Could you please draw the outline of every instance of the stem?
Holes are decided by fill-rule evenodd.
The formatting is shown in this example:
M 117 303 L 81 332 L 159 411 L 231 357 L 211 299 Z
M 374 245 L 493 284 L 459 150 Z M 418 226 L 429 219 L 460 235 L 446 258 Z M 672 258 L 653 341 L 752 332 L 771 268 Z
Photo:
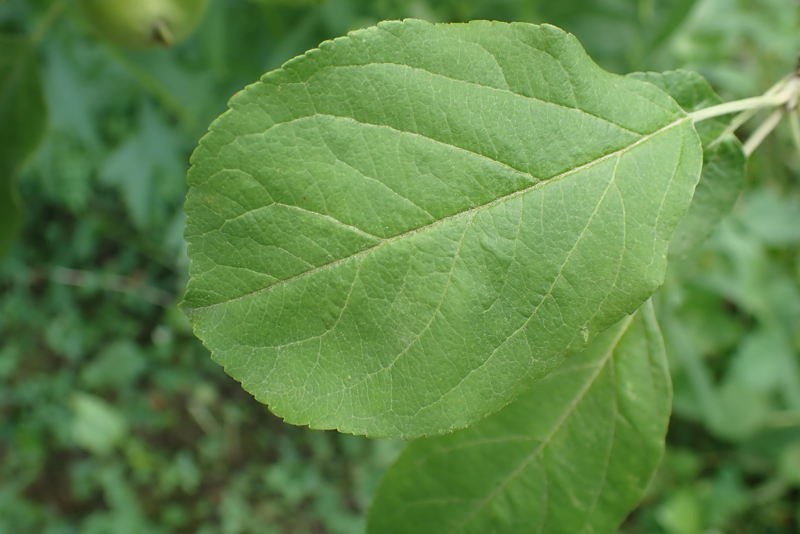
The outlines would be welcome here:
M 771 114 L 764 123 L 762 123 L 745 143 L 743 148 L 746 156 L 749 157 L 778 124 L 784 116 L 786 112 L 785 108 L 780 108 Z
M 47 9 L 42 17 L 36 25 L 31 35 L 31 39 L 32 43 L 37 44 L 42 41 L 42 40 L 55 21 L 59 18 L 69 1 L 70 0 L 54 0 Z
M 716 139 L 709 144 L 707 148 L 712 148 L 718 144 L 724 139 L 735 132 L 740 127 L 752 118 L 760 110 L 756 109 L 749 109 L 734 117 L 730 124 Z M 771 96 L 776 94 L 781 91 L 793 75 L 791 74 L 786 76 L 774 85 L 764 93 L 764 96 Z
M 773 95 L 767 94 L 757 97 L 749 98 L 741 100 L 729 102 L 692 112 L 689 116 L 695 122 L 701 121 L 720 116 L 747 110 L 756 110 L 765 108 L 781 106 L 789 102 L 796 93 L 798 89 L 798 82 L 794 79 L 786 83 L 787 87 L 783 90 Z

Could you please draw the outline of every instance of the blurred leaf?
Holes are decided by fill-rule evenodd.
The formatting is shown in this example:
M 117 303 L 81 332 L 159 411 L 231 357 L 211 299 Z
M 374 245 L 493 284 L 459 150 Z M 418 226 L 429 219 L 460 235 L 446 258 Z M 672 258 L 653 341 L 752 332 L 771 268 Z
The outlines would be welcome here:
M 94 111 L 104 103 L 100 91 L 100 84 L 86 75 L 78 58 L 72 57 L 78 55 L 77 51 L 73 51 L 53 43 L 48 49 L 45 73 L 47 106 L 50 113 L 51 128 L 70 137 L 68 142 L 74 146 L 85 146 L 95 149 L 102 144 Z M 92 67 L 96 67 L 96 61 L 92 61 Z
M 718 411 L 715 418 L 708 421 L 709 429 L 717 435 L 728 440 L 738 441 L 746 439 L 754 435 L 758 430 L 762 429 L 772 408 L 766 396 L 758 393 L 735 379 L 732 378 L 724 381 L 718 391 Z
M 118 391 L 126 387 L 130 387 L 145 370 L 147 366 L 147 361 L 138 345 L 128 340 L 124 340 L 107 344 L 90 364 L 84 367 L 82 374 L 83 382 L 92 389 L 113 389 Z
M 46 127 L 46 114 L 40 68 L 32 45 L 27 38 L 0 34 L 0 260 L 7 254 L 18 228 L 21 214 L 21 206 L 14 181 L 18 167 L 40 143 Z
M 0 169 L 12 170 L 17 168 L 39 144 L 44 133 L 47 119 L 40 68 L 32 45 L 27 38 L 0 34 Z
M 680 307 L 676 312 L 682 321 L 686 334 L 703 354 L 719 354 L 736 347 L 744 335 L 746 326 L 741 318 L 736 316 L 726 305 L 725 298 L 701 287 L 691 287 L 687 293 L 685 299 Z
M 748 505 L 749 496 L 746 490 L 739 470 L 731 466 L 724 466 L 713 479 L 700 485 L 698 491 L 702 505 L 704 521 L 708 526 L 727 530 L 730 524 Z
M 72 432 L 73 438 L 77 444 L 93 453 L 101 455 L 111 452 L 122 440 L 126 436 L 128 429 L 127 423 L 123 415 L 116 409 L 98 397 L 82 393 L 75 393 L 71 401 L 73 413 Z
M 384 478 L 370 512 L 367 532 L 384 533 L 471 531 L 501 533 L 609 532 L 614 529 L 640 500 L 661 459 L 671 402 L 670 383 L 663 343 L 650 303 L 638 312 L 600 335 L 581 353 L 538 382 L 507 408 L 466 430 L 434 439 L 421 439 L 410 444 Z
M 746 159 L 741 144 L 733 134 L 713 146 L 730 122 L 729 118 L 708 120 L 695 125 L 704 147 L 703 170 L 688 213 L 679 225 L 670 243 L 670 257 L 674 259 L 683 258 L 699 248 L 714 231 L 724 216 L 731 211 L 744 186 Z M 635 73 L 630 76 L 655 84 L 674 98 L 683 109 L 690 112 L 722 103 L 722 99 L 716 94 L 706 80 L 698 74 L 683 70 L 661 73 Z
M 800 374 L 796 357 L 791 344 L 791 340 L 787 339 L 779 329 L 766 327 L 752 332 L 741 344 L 731 363 L 729 377 L 756 392 L 764 394 L 780 393 L 783 397 L 786 408 L 800 409 Z
M 702 534 L 703 530 L 703 523 L 701 507 L 700 503 L 695 493 L 689 490 L 684 490 L 674 495 L 658 508 L 657 515 L 658 522 L 665 531 L 669 534 Z
M 800 243 L 800 203 L 795 199 L 780 196 L 768 189 L 763 189 L 747 195 L 742 212 L 739 217 L 748 230 L 765 243 L 772 246 L 785 246 Z
M 533 4 L 539 20 L 557 25 L 576 34 L 592 56 L 605 67 L 617 71 L 640 69 L 649 63 L 653 53 L 674 34 L 684 21 L 697 0 L 622 1 L 608 0 L 561 0 L 556 2 L 548 0 L 522 1 L 522 5 Z
M 181 157 L 180 145 L 175 132 L 156 111 L 151 105 L 144 105 L 140 112 L 138 130 L 111 154 L 100 170 L 101 179 L 104 183 L 117 187 L 121 193 L 132 221 L 138 228 L 146 228 L 151 221 L 151 215 L 155 203 L 165 196 L 157 194 L 165 189 L 178 187 L 180 191 L 183 187 L 182 178 L 186 165 Z
M 192 455 L 189 451 L 183 450 L 176 455 L 172 462 L 166 469 L 162 469 L 159 473 L 159 484 L 162 491 L 166 494 L 170 494 L 177 489 L 181 489 L 186 494 L 194 494 L 197 490 L 202 480 L 202 473 L 199 469 Z
M 38 176 L 38 182 L 43 196 L 62 202 L 77 215 L 85 210 L 93 192 L 92 183 L 93 163 L 90 156 L 81 146 L 74 133 L 59 129 L 52 132 L 41 147 L 33 161 L 31 166 Z

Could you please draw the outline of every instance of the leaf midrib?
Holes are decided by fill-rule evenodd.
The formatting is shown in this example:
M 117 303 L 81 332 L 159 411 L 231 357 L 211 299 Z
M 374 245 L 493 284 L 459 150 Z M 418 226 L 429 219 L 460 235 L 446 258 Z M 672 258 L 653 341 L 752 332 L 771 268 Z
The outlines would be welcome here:
M 380 243 L 356 253 L 319 266 L 286 279 L 276 282 L 272 285 L 219 302 L 203 306 L 189 306 L 185 300 L 183 306 L 185 312 L 190 313 L 211 309 L 256 295 L 335 266 L 340 263 L 361 256 L 365 256 L 374 251 L 393 242 L 442 224 L 456 218 L 489 208 L 527 193 L 581 171 L 592 167 L 614 157 L 621 156 L 634 148 L 675 127 L 687 121 L 690 117 L 684 116 L 643 137 L 623 148 L 600 157 L 592 161 L 527 187 L 500 197 L 489 202 L 448 216 L 425 225 L 383 240 Z

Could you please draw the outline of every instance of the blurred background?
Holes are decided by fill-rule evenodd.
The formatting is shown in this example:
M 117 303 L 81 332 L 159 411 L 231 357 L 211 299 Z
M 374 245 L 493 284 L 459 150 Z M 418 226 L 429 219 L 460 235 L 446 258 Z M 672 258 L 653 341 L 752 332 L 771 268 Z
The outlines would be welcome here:
M 553 23 L 575 33 L 598 64 L 617 73 L 684 68 L 701 72 L 726 100 L 758 95 L 794 67 L 800 46 L 800 7 L 795 0 L 293 0 L 281 1 L 212 0 L 196 32 L 183 45 L 133 52 L 96 35 L 70 0 L 0 0 L 0 36 L 28 44 L 27 123 L 41 125 L 41 140 L 24 162 L 12 164 L 23 209 L 19 235 L 0 265 L 0 534 L 136 533 L 265 534 L 357 534 L 363 532 L 365 512 L 381 476 L 404 444 L 289 426 L 272 416 L 214 364 L 177 307 L 188 277 L 182 206 L 189 155 L 211 121 L 225 110 L 228 97 L 266 72 L 323 41 L 384 19 L 412 17 L 439 22 L 495 19 Z M 625 534 L 708 534 L 795 533 L 800 524 L 800 158 L 785 124 L 750 159 L 747 188 L 734 211 L 700 253 L 672 267 L 657 300 L 675 384 L 675 405 L 664 463 L 645 500 L 620 529 Z M 8 50 L 7 41 L 0 40 L 0 66 Z M 740 130 L 743 137 L 758 124 L 757 120 Z M 12 211 L 0 205 L 0 220 Z

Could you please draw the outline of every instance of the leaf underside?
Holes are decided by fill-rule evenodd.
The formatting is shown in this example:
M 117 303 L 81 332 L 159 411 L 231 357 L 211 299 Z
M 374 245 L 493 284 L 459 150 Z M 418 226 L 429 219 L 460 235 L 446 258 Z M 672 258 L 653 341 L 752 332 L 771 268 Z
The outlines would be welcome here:
M 671 405 L 671 384 L 661 335 L 649 301 L 636 313 L 599 335 L 581 354 L 575 356 L 523 394 L 513 404 L 468 429 L 433 439 L 419 439 L 408 446 L 383 480 L 368 518 L 368 533 L 497 533 L 604 533 L 613 531 L 638 503 L 661 460 Z
M 704 121 L 695 126 L 704 148 L 703 170 L 687 215 L 680 223 L 670 243 L 669 259 L 680 259 L 693 253 L 708 239 L 724 217 L 731 211 L 745 184 L 747 158 L 738 139 L 732 134 L 718 140 L 732 119 L 728 116 Z M 720 104 L 722 100 L 700 74 L 683 70 L 677 70 L 660 73 L 634 73 L 629 76 L 655 84 L 670 95 L 685 111 L 690 112 Z
M 479 22 L 441 26 L 410 20 L 385 23 L 321 45 L 237 94 L 193 155 L 186 206 L 191 278 L 184 305 L 198 335 L 230 375 L 287 422 L 377 437 L 435 435 L 461 428 L 501 408 L 608 327 L 636 310 L 663 281 L 669 239 L 689 206 L 702 164 L 701 144 L 685 112 L 655 85 L 606 73 L 590 60 L 574 37 L 552 26 Z

